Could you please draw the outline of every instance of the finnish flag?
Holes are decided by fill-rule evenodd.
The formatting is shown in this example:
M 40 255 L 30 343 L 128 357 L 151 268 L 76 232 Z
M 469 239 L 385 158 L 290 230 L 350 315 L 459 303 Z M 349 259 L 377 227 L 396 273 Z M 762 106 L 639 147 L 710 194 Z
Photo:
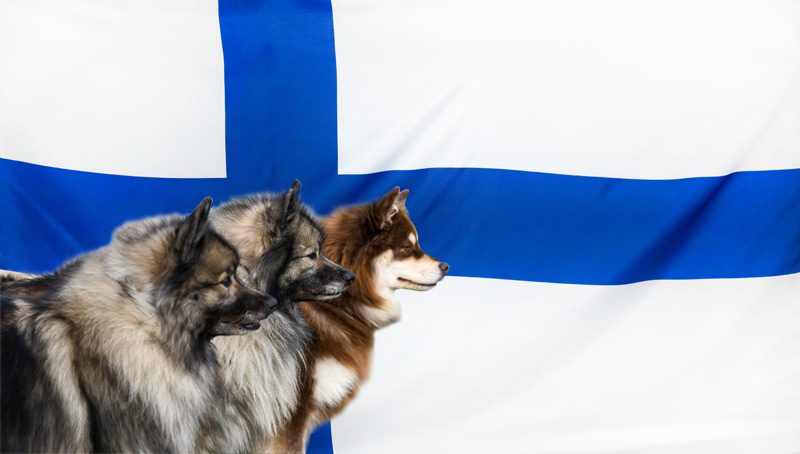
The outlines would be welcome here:
M 345 412 L 313 435 L 310 451 L 346 453 L 796 453 L 800 451 L 800 107 L 800 4 L 795 0 L 693 1 L 420 0 L 188 1 L 5 0 L 0 13 L 0 270 L 50 272 L 76 255 L 107 244 L 114 228 L 127 220 L 190 209 L 207 194 L 220 202 L 241 194 L 284 190 L 296 177 L 303 182 L 302 199 L 322 216 L 339 206 L 372 200 L 395 186 L 411 189 L 407 204 L 425 251 L 451 264 L 450 274 L 434 291 L 398 293 L 404 318 L 378 334 L 371 378 Z

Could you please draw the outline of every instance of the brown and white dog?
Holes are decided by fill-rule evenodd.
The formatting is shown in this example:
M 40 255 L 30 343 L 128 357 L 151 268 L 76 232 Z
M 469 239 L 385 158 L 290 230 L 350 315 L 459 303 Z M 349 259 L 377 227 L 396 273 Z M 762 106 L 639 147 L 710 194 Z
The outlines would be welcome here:
M 324 302 L 309 301 L 300 303 L 302 314 L 312 327 L 313 337 L 307 360 L 307 366 L 301 375 L 300 392 L 297 405 L 290 418 L 260 450 L 273 453 L 304 452 L 310 432 L 317 426 L 342 412 L 369 376 L 375 331 L 399 320 L 400 306 L 393 293 L 398 289 L 424 291 L 433 288 L 446 274 L 449 268 L 447 264 L 429 256 L 420 248 L 417 231 L 404 205 L 409 191 L 395 188 L 381 198 L 371 203 L 339 209 L 322 221 L 326 236 L 323 246 L 323 253 L 356 275 L 355 281 L 339 298 Z

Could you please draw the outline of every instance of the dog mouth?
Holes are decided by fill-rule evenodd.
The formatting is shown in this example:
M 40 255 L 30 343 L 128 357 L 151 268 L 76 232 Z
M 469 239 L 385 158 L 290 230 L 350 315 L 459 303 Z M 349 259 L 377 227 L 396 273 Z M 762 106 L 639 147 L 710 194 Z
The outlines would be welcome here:
M 428 283 L 422 283 L 418 282 L 408 279 L 400 277 L 397 277 L 398 281 L 406 285 L 409 285 L 426 289 L 430 289 L 436 286 L 438 282 Z
M 316 301 L 329 301 L 335 299 L 341 295 L 341 293 L 337 293 L 335 294 L 322 294 L 314 295 L 312 299 Z
M 245 314 L 230 315 L 222 317 L 219 321 L 219 323 L 233 329 L 240 328 L 249 331 L 253 331 L 257 330 L 261 327 L 260 320 L 264 318 L 249 312 Z
M 211 331 L 211 335 L 238 335 L 257 330 L 261 327 L 261 321 L 267 318 L 273 312 L 277 309 L 277 302 L 273 297 L 269 296 L 263 300 L 264 305 L 259 305 L 244 312 L 238 311 L 222 314 L 216 321 Z
M 333 300 L 339 297 L 343 294 L 343 291 L 333 291 L 335 292 L 317 293 L 306 293 L 301 295 L 299 299 L 318 301 L 328 301 Z
M 321 286 L 314 289 L 304 289 L 298 293 L 298 299 L 318 301 L 329 301 L 341 297 L 347 289 L 348 285 L 324 285 L 326 286 Z

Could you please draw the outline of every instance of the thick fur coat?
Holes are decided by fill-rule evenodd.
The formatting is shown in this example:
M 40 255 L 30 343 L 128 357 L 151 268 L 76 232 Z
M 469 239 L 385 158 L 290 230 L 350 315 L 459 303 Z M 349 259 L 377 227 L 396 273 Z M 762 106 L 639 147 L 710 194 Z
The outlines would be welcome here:
M 243 284 L 235 276 L 238 260 L 237 252 L 207 225 L 211 201 L 208 197 L 188 217 L 170 216 L 126 224 L 116 231 L 111 245 L 81 257 L 55 273 L 14 292 L 1 294 L 2 316 L 0 327 L 2 358 L 0 401 L 0 447 L 4 452 L 194 452 L 202 425 L 217 418 L 224 396 L 216 357 L 210 342 L 213 335 L 246 333 L 255 330 L 275 305 L 275 300 Z
M 263 452 L 265 440 L 270 439 L 287 420 L 296 406 L 300 380 L 312 335 L 311 329 L 297 307 L 298 301 L 306 299 L 329 299 L 339 296 L 354 279 L 353 273 L 332 262 L 321 251 L 324 235 L 316 218 L 299 200 L 300 181 L 296 181 L 283 194 L 262 194 L 238 198 L 224 204 L 212 211 L 213 225 L 240 250 L 243 277 L 256 287 L 276 296 L 279 308 L 265 322 L 263 328 L 252 336 L 218 338 L 214 340 L 220 359 L 227 404 L 219 421 L 208 428 L 203 444 L 205 449 L 220 452 Z

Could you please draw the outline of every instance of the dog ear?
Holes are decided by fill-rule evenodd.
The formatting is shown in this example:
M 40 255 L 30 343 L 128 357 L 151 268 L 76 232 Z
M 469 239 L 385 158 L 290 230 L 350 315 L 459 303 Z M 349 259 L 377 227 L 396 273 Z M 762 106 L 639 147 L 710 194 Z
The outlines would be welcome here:
M 377 227 L 381 230 L 387 230 L 393 223 L 393 218 L 401 211 L 405 209 L 405 202 L 408 195 L 408 190 L 399 191 L 399 187 L 396 187 L 381 198 L 377 203 L 378 211 Z
M 283 193 L 282 214 L 283 218 L 282 223 L 283 228 L 287 224 L 296 216 L 299 211 L 300 204 L 299 199 L 299 191 L 302 183 L 296 179 L 288 189 Z
M 183 263 L 189 262 L 196 258 L 200 244 L 209 230 L 208 221 L 208 217 L 212 201 L 211 197 L 206 197 L 194 210 L 194 211 L 183 219 L 176 229 L 175 243 L 175 248 L 178 253 L 179 260 Z
M 402 191 L 398 194 L 398 195 L 395 201 L 394 206 L 397 208 L 398 212 L 404 210 L 405 210 L 405 203 L 410 190 L 407 189 Z

